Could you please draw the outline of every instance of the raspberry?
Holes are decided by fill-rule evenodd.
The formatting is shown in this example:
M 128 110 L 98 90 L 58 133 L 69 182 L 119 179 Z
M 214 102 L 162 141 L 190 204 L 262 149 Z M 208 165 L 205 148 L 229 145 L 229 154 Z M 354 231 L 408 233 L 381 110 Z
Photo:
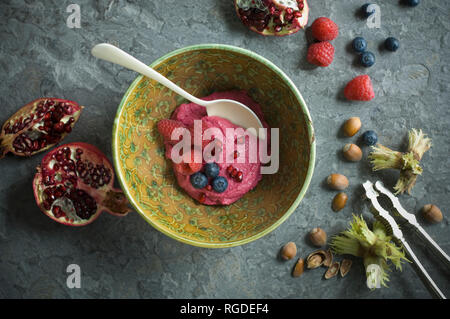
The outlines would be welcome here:
M 307 59 L 309 63 L 317 65 L 321 67 L 325 67 L 331 64 L 333 60 L 334 56 L 334 47 L 330 43 L 325 41 L 325 42 L 314 43 L 308 48 Z
M 200 171 L 203 167 L 203 163 L 197 163 L 194 161 L 196 153 L 200 153 L 199 155 L 201 156 L 201 152 L 194 150 L 193 151 L 187 154 L 183 155 L 183 158 L 182 162 L 178 163 L 174 163 L 174 167 L 175 171 L 183 175 L 191 175 L 195 173 Z
M 317 19 L 312 23 L 311 28 L 312 34 L 314 38 L 320 41 L 328 41 L 333 40 L 337 37 L 339 33 L 339 29 L 337 25 L 330 19 L 325 17 L 321 17 Z
M 163 119 L 158 122 L 157 127 L 159 132 L 163 137 L 165 141 L 168 141 L 175 144 L 180 140 L 176 140 L 172 141 L 171 136 L 172 133 L 174 129 L 179 128 L 185 128 L 184 124 L 178 121 L 174 120 L 167 119 Z
M 367 75 L 361 75 L 356 77 L 347 84 L 344 90 L 344 94 L 347 99 L 351 100 L 364 101 L 368 101 L 372 100 L 375 96 L 373 89 L 372 83 L 370 77 Z

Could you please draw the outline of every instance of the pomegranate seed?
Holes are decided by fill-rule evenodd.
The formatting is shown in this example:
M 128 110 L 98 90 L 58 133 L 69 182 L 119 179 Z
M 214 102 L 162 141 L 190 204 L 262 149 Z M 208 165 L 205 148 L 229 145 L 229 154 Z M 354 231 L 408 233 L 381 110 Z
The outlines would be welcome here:
M 233 157 L 235 158 L 233 159 L 237 159 L 239 156 L 240 155 L 238 151 L 234 151 Z
M 206 196 L 203 192 L 199 197 L 198 201 L 201 203 L 204 203 L 206 199 Z
M 243 175 L 242 171 L 239 171 L 236 176 L 235 179 L 237 182 L 242 182 L 243 178 Z
M 291 8 L 287 8 L 286 11 L 287 15 L 288 13 L 289 15 L 293 13 L 293 9 Z
M 64 111 L 66 114 L 72 114 L 73 112 L 73 111 L 72 107 L 68 104 L 66 106 L 65 104 Z
M 231 165 L 227 167 L 227 173 L 231 174 L 231 173 L 233 170 L 233 166 Z
M 239 171 L 235 168 L 234 167 L 230 175 L 234 178 L 235 178 L 238 172 Z
M 46 210 L 50 210 L 51 206 L 51 205 L 50 201 L 46 200 L 43 201 L 43 206 Z
M 57 218 L 59 218 L 64 216 L 67 214 L 65 214 L 60 206 L 55 206 L 57 205 L 53 206 L 52 211 L 53 215 Z
M 282 26 L 278 25 L 276 26 L 275 26 L 274 30 L 275 32 L 279 32 L 282 31 Z
M 64 131 L 64 124 L 63 122 L 60 122 L 56 123 L 53 127 L 53 128 L 56 132 L 61 133 Z
M 211 191 L 212 190 L 212 186 L 211 185 L 207 185 L 206 188 L 206 190 Z

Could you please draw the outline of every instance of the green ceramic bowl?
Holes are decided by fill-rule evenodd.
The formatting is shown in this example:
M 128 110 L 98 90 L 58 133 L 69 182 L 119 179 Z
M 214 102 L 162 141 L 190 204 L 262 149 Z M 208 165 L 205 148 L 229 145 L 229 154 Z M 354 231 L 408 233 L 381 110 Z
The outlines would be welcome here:
M 118 178 L 125 193 L 137 212 L 156 229 L 179 241 L 196 246 L 215 248 L 237 246 L 256 240 L 271 232 L 289 217 L 300 203 L 309 185 L 313 173 L 315 157 L 315 140 L 311 119 L 304 100 L 294 84 L 279 68 L 266 59 L 248 50 L 226 45 L 207 44 L 188 47 L 171 52 L 151 64 L 153 68 L 195 96 L 202 97 L 217 91 L 237 89 L 246 90 L 251 97 L 262 106 L 265 118 L 271 127 L 280 128 L 280 168 L 277 174 L 264 175 L 261 182 L 241 199 L 229 206 L 203 206 L 187 195 L 177 184 L 173 174 L 171 162 L 164 157 L 164 145 L 155 126 L 160 119 L 168 118 L 177 106 L 186 101 L 165 87 L 150 79 L 140 76 L 133 82 L 125 94 L 118 109 L 113 130 L 113 156 Z

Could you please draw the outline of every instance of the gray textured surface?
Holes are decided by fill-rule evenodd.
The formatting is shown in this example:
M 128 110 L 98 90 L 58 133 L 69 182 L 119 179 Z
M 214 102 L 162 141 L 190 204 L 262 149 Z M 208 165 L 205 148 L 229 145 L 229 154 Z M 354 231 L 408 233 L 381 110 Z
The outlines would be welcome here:
M 445 216 L 441 224 L 424 227 L 450 253 L 448 207 L 450 203 L 449 134 L 450 32 L 450 1 L 424 1 L 414 9 L 402 7 L 395 1 L 380 1 L 382 17 L 380 29 L 369 29 L 355 13 L 363 0 L 330 1 L 312 0 L 310 22 L 320 16 L 328 16 L 340 25 L 340 37 L 332 43 L 336 46 L 335 60 L 329 68 L 312 69 L 305 61 L 307 44 L 305 32 L 283 38 L 262 37 L 247 30 L 235 16 L 230 0 L 74 1 L 81 5 L 81 29 L 70 29 L 65 25 L 66 7 L 71 1 L 2 1 L 0 5 L 1 123 L 21 105 L 40 96 L 57 96 L 75 100 L 87 107 L 74 131 L 65 141 L 85 141 L 96 145 L 110 156 L 111 129 L 116 109 L 124 92 L 136 75 L 119 67 L 97 61 L 88 52 L 95 43 L 108 41 L 117 45 L 149 63 L 172 50 L 197 43 L 225 43 L 250 49 L 271 60 L 291 77 L 307 101 L 316 128 L 317 152 L 316 169 L 309 191 L 295 213 L 275 231 L 260 240 L 237 248 L 213 250 L 192 247 L 175 241 L 156 231 L 135 213 L 122 219 L 104 214 L 95 222 L 87 227 L 76 229 L 57 224 L 41 213 L 34 203 L 31 186 L 33 172 L 43 155 L 23 159 L 7 156 L 0 165 L 0 298 L 45 297 L 68 298 L 174 298 L 231 297 L 248 298 L 429 298 L 428 294 L 409 265 L 391 275 L 390 287 L 371 292 L 365 287 L 363 266 L 357 261 L 347 277 L 326 281 L 321 278 L 324 270 L 309 271 L 296 280 L 289 275 L 294 262 L 280 262 L 276 258 L 279 249 L 286 241 L 295 241 L 303 257 L 314 249 L 303 238 L 312 227 L 320 226 L 331 235 L 344 229 L 353 212 L 368 214 L 359 198 L 358 185 L 367 178 L 382 178 L 390 187 L 395 183 L 396 173 L 388 172 L 371 174 L 366 159 L 356 164 L 344 162 L 339 154 L 340 147 L 351 140 L 340 137 L 339 129 L 344 120 L 351 116 L 361 116 L 364 129 L 375 129 L 386 146 L 400 148 L 409 128 L 421 128 L 432 137 L 435 146 L 423 157 L 424 172 L 411 196 L 401 196 L 401 201 L 408 210 L 415 213 L 426 203 L 434 203 L 442 208 Z M 375 84 L 376 98 L 368 103 L 349 103 L 340 97 L 340 90 L 351 77 L 368 72 Z M 330 172 L 340 172 L 350 178 L 350 203 L 339 213 L 332 212 L 329 205 L 334 194 L 322 185 Z M 406 236 L 444 292 L 450 297 L 449 274 L 411 233 Z M 357 35 L 365 36 L 377 58 L 377 65 L 367 70 L 357 66 L 347 44 Z M 66 288 L 66 266 L 73 263 L 80 265 L 82 272 L 82 289 Z M 377 47 L 389 35 L 399 37 L 402 48 L 395 54 L 382 53 Z

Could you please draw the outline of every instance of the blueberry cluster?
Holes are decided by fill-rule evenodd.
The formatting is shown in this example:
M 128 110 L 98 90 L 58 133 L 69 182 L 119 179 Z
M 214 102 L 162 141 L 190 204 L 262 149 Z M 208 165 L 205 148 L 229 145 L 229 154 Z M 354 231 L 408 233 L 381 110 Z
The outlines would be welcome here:
M 216 163 L 206 163 L 204 166 L 203 172 L 196 172 L 190 176 L 190 181 L 193 187 L 197 189 L 202 189 L 209 186 L 209 179 L 212 179 L 211 185 L 213 190 L 219 193 L 224 192 L 228 186 L 228 182 L 225 177 L 219 176 L 220 168 Z
M 371 52 L 367 50 L 367 41 L 362 37 L 356 37 L 352 43 L 352 47 L 354 51 L 358 53 L 361 65 L 365 67 L 372 67 L 375 63 L 375 55 Z M 392 37 L 388 37 L 384 42 L 384 46 L 386 50 L 393 52 L 397 51 L 400 46 L 399 42 L 396 38 Z M 371 3 L 366 3 L 360 9 L 363 16 L 367 18 L 371 16 L 375 13 L 375 6 Z M 415 6 L 419 4 L 420 0 L 405 0 L 404 3 L 410 6 Z
M 352 46 L 353 50 L 359 54 L 360 63 L 365 67 L 370 67 L 375 64 L 375 56 L 372 52 L 368 51 L 366 51 L 367 49 L 367 41 L 362 37 L 356 37 L 352 42 Z

